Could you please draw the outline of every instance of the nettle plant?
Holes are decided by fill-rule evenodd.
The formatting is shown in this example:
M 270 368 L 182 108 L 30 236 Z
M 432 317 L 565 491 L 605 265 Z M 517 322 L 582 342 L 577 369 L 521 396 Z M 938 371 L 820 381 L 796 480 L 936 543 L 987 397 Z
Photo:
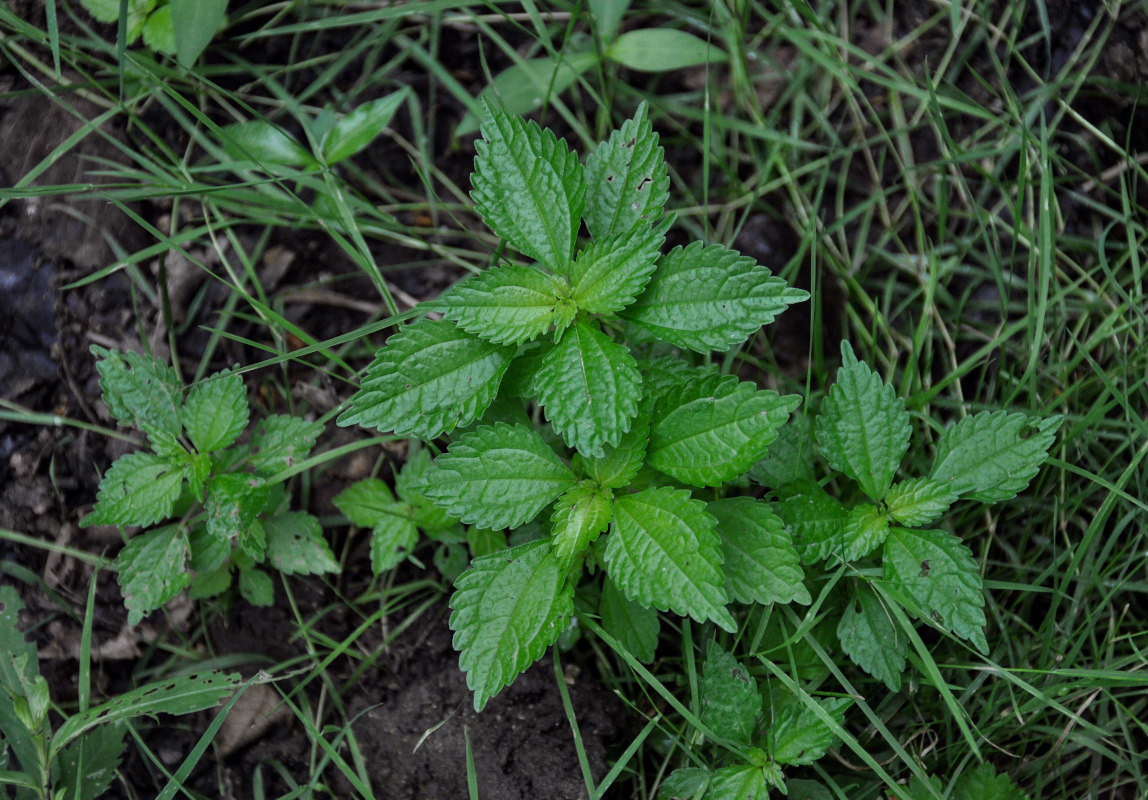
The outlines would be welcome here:
M 306 458 L 323 426 L 286 415 L 269 416 L 256 424 L 247 443 L 238 441 L 248 426 L 250 410 L 241 376 L 228 372 L 217 373 L 185 391 L 174 369 L 150 356 L 93 346 L 103 397 L 112 416 L 121 424 L 145 433 L 148 448 L 122 456 L 113 463 L 101 481 L 94 509 L 81 520 L 81 525 L 135 526 L 150 529 L 132 536 L 117 557 L 118 578 L 132 626 L 187 587 L 194 598 L 218 597 L 230 588 L 237 574 L 240 594 L 254 605 L 269 606 L 273 600 L 273 581 L 264 564 L 284 574 L 316 574 L 340 570 L 313 514 L 289 511 L 289 498 L 279 476 Z

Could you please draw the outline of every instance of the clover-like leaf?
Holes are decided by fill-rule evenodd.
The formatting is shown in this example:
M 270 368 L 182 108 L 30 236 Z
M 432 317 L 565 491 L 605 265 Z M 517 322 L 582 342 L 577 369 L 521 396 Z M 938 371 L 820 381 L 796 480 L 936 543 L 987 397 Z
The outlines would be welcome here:
M 175 502 L 179 497 L 184 479 L 190 472 L 189 465 L 175 463 L 167 457 L 145 452 L 135 452 L 123 456 L 113 463 L 101 480 L 94 510 L 79 521 L 82 526 L 103 525 L 129 525 L 146 526 L 154 524 L 170 516 Z
M 621 310 L 631 304 L 646 285 L 654 271 L 664 237 L 664 228 L 656 230 L 649 226 L 641 226 L 625 234 L 595 241 L 577 255 L 571 269 L 572 296 L 579 309 L 592 314 L 610 314 Z
M 128 623 L 133 626 L 138 625 L 143 618 L 187 587 L 191 577 L 187 568 L 188 548 L 187 532 L 183 526 L 172 524 L 132 537 L 117 558 L 118 579 L 128 612 Z
M 547 418 L 568 445 L 584 455 L 602 455 L 605 445 L 616 446 L 632 424 L 641 398 L 641 378 L 634 359 L 627 348 L 611 340 L 593 323 L 581 321 L 564 332 L 560 341 L 545 357 L 535 379 Z
M 717 486 L 742 474 L 759 460 L 790 414 L 801 401 L 797 395 L 781 396 L 771 390 L 760 390 L 753 384 L 739 381 L 733 376 L 714 377 L 691 381 L 676 391 L 670 390 L 656 402 L 647 459 L 651 466 L 680 481 L 702 487 Z
M 456 285 L 426 306 L 442 313 L 470 333 L 497 344 L 518 344 L 538 337 L 555 325 L 560 331 L 570 324 L 576 311 L 568 284 L 556 277 L 533 267 L 518 265 L 507 265 L 487 270 Z
M 758 691 L 757 682 L 732 654 L 725 651 L 716 641 L 711 639 L 708 645 L 701 683 L 702 722 L 718 733 L 741 745 L 749 745 L 754 735 L 758 716 L 761 712 L 762 698 Z
M 340 426 L 359 424 L 394 432 L 398 435 L 432 439 L 453 428 L 473 422 L 493 401 L 501 379 L 515 353 L 513 348 L 495 344 L 467 333 L 451 322 L 425 319 L 410 325 L 391 337 L 370 366 L 358 392 L 352 397 L 351 408 L 337 419 Z
M 990 412 L 986 411 L 964 419 L 947 430 L 938 444 L 936 457 L 929 478 L 947 485 L 956 494 L 986 503 L 995 503 L 1011 499 L 1026 487 L 1046 459 L 1063 417 L 1057 416 L 1042 419 L 1003 411 Z
M 640 225 L 655 223 L 662 214 L 669 195 L 669 180 L 662 147 L 649 119 L 647 106 L 644 101 L 639 106 L 633 118 L 625 122 L 587 158 L 585 172 L 587 190 L 586 205 L 583 215 L 591 235 L 596 241 L 627 234 Z
M 549 130 L 485 104 L 481 139 L 475 142 L 476 153 L 471 196 L 481 217 L 494 232 L 524 254 L 563 274 L 568 270 L 585 203 L 586 189 L 582 167 L 576 155 Z
M 970 641 L 983 653 L 989 652 L 984 632 L 985 621 L 982 582 L 978 568 L 970 550 L 955 535 L 939 530 L 920 530 L 894 527 L 890 531 L 884 550 L 884 581 L 908 596 L 918 607 L 918 613 L 930 616 L 937 624 Z
M 533 542 L 474 560 L 469 568 L 459 576 L 450 603 L 452 612 L 448 623 L 454 632 L 453 645 L 460 653 L 460 667 L 466 672 L 468 686 L 474 693 L 474 708 L 480 712 L 486 702 L 541 656 L 547 647 L 557 641 L 573 611 L 573 587 L 567 582 L 548 541 Z
M 711 620 L 727 631 L 736 631 L 736 623 L 726 607 L 728 601 L 721 568 L 722 556 L 714 518 L 706 512 L 704 503 L 691 497 L 688 491 L 662 487 L 615 498 L 614 521 L 606 543 L 605 559 L 609 576 L 628 597 L 649 606 L 689 616 L 700 622 Z
M 804 575 L 800 565 L 800 560 L 782 520 L 764 502 L 748 497 L 733 497 L 707 503 L 707 510 L 717 521 L 716 530 L 720 538 L 724 559 L 723 567 L 727 591 L 731 599 L 744 603 L 811 603 L 811 597 L 803 582 Z
M 701 353 L 717 350 L 724 351 L 744 341 L 762 326 L 769 323 L 790 304 L 808 299 L 808 293 L 789 287 L 783 279 L 771 276 L 770 271 L 736 252 L 715 244 L 707 246 L 694 242 L 683 248 L 678 246 L 661 258 L 652 278 L 636 301 L 621 312 L 622 316 L 666 342 Z
M 909 646 L 908 637 L 895 623 L 880 597 L 869 586 L 859 585 L 853 594 L 843 612 L 837 628 L 837 634 L 843 650 L 850 659 L 869 674 L 885 683 L 891 691 L 899 691 L 901 684 L 901 676 L 905 669 Z
M 481 426 L 452 443 L 447 452 L 436 459 L 434 468 L 426 474 L 423 491 L 427 497 L 466 523 L 492 529 L 515 528 L 530 520 L 576 482 L 575 474 L 553 451 L 537 432 L 526 426 L 501 423 L 494 426 Z
M 192 388 L 184 404 L 181 421 L 198 453 L 207 453 L 223 449 L 232 445 L 247 426 L 249 410 L 245 389 L 240 375 L 232 373 L 224 373 L 211 377 Z
M 858 482 L 864 492 L 876 502 L 885 496 L 908 445 L 911 431 L 909 417 L 903 402 L 887 384 L 867 365 L 857 360 L 850 345 L 843 341 L 841 345 L 843 364 L 838 370 L 836 382 L 824 400 L 815 427 L 815 434 L 822 453 L 831 466 Z

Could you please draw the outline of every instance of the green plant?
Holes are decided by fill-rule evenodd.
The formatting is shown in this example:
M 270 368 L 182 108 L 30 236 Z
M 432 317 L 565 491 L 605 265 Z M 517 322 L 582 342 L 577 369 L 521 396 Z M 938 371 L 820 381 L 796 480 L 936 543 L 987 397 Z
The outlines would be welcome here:
M 182 66 L 191 67 L 225 21 L 228 0 L 81 0 L 82 5 L 99 22 L 118 23 L 124 46 L 130 46 L 141 38 L 148 47 L 158 52 L 176 56 Z
M 801 563 L 858 564 L 881 547 L 883 576 L 864 573 L 838 633 L 850 658 L 891 686 L 899 684 L 907 640 L 882 605 L 895 606 L 986 651 L 981 581 L 971 554 L 955 534 L 918 527 L 935 522 L 959 496 L 996 503 L 1023 489 L 1044 459 L 1059 421 L 988 412 L 961 421 L 942 434 L 933 470 L 924 478 L 893 482 L 912 428 L 902 401 L 844 343 L 842 368 L 814 426 L 827 465 L 853 480 L 865 498 L 856 504 L 835 499 L 813 479 L 812 450 L 798 428 L 791 427 L 783 457 L 766 456 L 798 400 L 663 353 L 727 351 L 806 295 L 732 250 L 696 242 L 663 254 L 667 170 L 644 106 L 588 158 L 585 167 L 551 132 L 487 106 L 475 162 L 473 199 L 487 226 L 535 264 L 507 263 L 472 277 L 423 307 L 446 318 L 418 320 L 393 336 L 379 352 L 339 425 L 361 424 L 429 440 L 454 430 L 453 441 L 420 481 L 419 492 L 465 523 L 487 530 L 517 529 L 510 549 L 477 558 L 456 582 L 451 623 L 477 709 L 560 638 L 575 613 L 575 592 L 583 576 L 604 573 L 596 606 L 606 631 L 629 651 L 651 655 L 659 624 L 657 610 L 671 611 L 734 633 L 739 625 L 728 604 L 811 602 Z M 750 470 L 777 492 L 777 502 L 723 495 Z M 550 506 L 550 525 L 528 525 Z M 591 242 L 577 249 L 583 222 Z
M 94 347 L 104 400 L 116 421 L 145 433 L 149 448 L 120 457 L 102 478 L 95 507 L 80 524 L 151 527 L 169 518 L 174 521 L 131 537 L 117 558 L 118 578 L 132 625 L 189 586 L 193 597 L 214 597 L 228 590 L 237 571 L 240 594 L 255 605 L 270 605 L 274 596 L 271 576 L 257 566 L 265 563 L 285 574 L 316 574 L 340 570 L 323 536 L 319 521 L 311 514 L 289 511 L 289 499 L 279 476 L 307 456 L 323 426 L 281 414 L 257 422 L 247 444 L 237 443 L 248 424 L 250 409 L 240 375 L 222 371 L 200 382 L 185 393 L 174 369 L 149 356 Z

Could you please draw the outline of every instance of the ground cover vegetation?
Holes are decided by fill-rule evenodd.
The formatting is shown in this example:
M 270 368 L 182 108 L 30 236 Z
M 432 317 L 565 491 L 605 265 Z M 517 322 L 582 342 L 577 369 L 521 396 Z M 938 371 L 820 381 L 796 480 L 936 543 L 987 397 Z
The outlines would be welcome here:
M 63 111 L 73 131 L 23 159 L 0 196 L 6 228 L 32 239 L 57 207 L 103 231 L 97 259 L 64 252 L 55 309 L 80 302 L 100 312 L 53 351 L 68 381 L 39 387 L 8 372 L 0 407 L 6 475 L 0 596 L 0 790 L 13 797 L 256 796 L 745 798 L 1148 798 L 1145 655 L 1148 309 L 1145 278 L 1148 14 L 1142 4 L 1062 3 L 480 3 L 446 0 L 409 5 L 59 2 L 0 6 L 3 101 Z M 522 735 L 507 756 L 489 743 L 537 712 L 531 693 L 552 696 L 565 743 L 549 777 L 514 772 L 514 757 L 540 772 Z M 464 689 L 438 688 L 406 740 L 395 733 L 421 674 L 401 669 L 435 636 Z M 229 633 L 278 622 L 265 649 Z M 596 713 L 611 702 L 627 717 L 607 734 Z M 21 481 L 52 487 L 37 506 Z M 132 310 L 104 323 L 117 297 Z

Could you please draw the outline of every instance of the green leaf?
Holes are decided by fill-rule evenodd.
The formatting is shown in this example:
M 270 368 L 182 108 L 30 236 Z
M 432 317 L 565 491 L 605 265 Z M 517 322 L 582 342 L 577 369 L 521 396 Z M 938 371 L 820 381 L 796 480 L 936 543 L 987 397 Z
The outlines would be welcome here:
M 747 473 L 748 478 L 755 483 L 769 488 L 778 489 L 797 482 L 815 481 L 812 459 L 812 443 L 804 425 L 794 420 L 780 428 L 777 439 L 770 444 L 765 454 Z
M 207 453 L 226 448 L 235 442 L 247 425 L 249 413 L 246 391 L 241 378 L 238 374 L 223 373 L 212 377 L 191 388 L 182 411 L 183 424 L 198 453 Z
M 100 727 L 99 731 L 93 731 L 73 742 L 60 753 L 55 762 L 59 770 L 59 777 L 53 784 L 60 797 L 70 800 L 95 800 L 105 794 L 116 775 L 125 747 L 124 737 L 125 727 L 118 723 Z
M 196 600 L 213 598 L 221 595 L 231 587 L 232 577 L 230 565 L 226 565 L 211 571 L 196 571 L 191 580 L 188 591 L 189 598 Z
M 879 596 L 868 586 L 862 584 L 857 587 L 843 613 L 837 628 L 837 634 L 843 650 L 852 661 L 876 679 L 880 680 L 893 692 L 899 691 L 901 684 L 901 676 L 905 669 L 909 646 L 907 635 L 899 629 Z
M 426 475 L 424 492 L 426 496 L 466 523 L 492 529 L 515 528 L 528 521 L 575 483 L 575 475 L 534 430 L 525 426 L 500 424 L 493 426 L 481 426 L 452 443 L 447 452 L 436 459 L 435 468 Z
M 876 502 L 885 496 L 908 445 L 911 430 L 909 417 L 902 400 L 896 396 L 892 387 L 883 383 L 878 375 L 865 364 L 857 360 L 850 345 L 843 341 L 841 345 L 843 364 L 838 370 L 836 381 L 823 402 L 820 415 L 815 423 L 815 434 L 820 448 L 830 466 L 858 482 L 864 492 Z
M 467 529 L 466 540 L 473 558 L 479 558 L 493 553 L 505 551 L 508 547 L 507 536 L 503 530 L 495 531 L 472 526 Z
M 959 496 L 946 484 L 929 478 L 917 478 L 896 483 L 889 490 L 885 498 L 885 506 L 890 517 L 905 526 L 920 526 L 932 522 L 942 515 Z
M 853 561 L 864 557 L 881 545 L 886 539 L 889 528 L 888 521 L 878 508 L 870 504 L 864 503 L 851 509 L 844 523 L 842 557 L 848 561 Z
M 547 354 L 536 377 L 540 401 L 550 422 L 566 443 L 584 455 L 595 456 L 604 454 L 604 445 L 616 446 L 632 424 L 641 398 L 641 380 L 636 364 L 628 349 L 612 341 L 593 323 L 582 321 L 566 330 L 558 344 Z
M 127 0 L 127 40 L 125 44 L 130 45 L 138 38 L 149 15 L 155 6 L 155 0 Z M 107 23 L 115 23 L 119 21 L 121 6 L 120 0 L 81 0 L 81 3 L 97 21 Z
M 245 473 L 229 473 L 215 476 L 208 486 L 207 499 L 204 508 L 204 521 L 208 533 L 222 541 L 229 541 L 240 537 L 250 526 L 262 509 L 270 494 L 270 489 L 260 477 Z
M 704 665 L 701 686 L 701 720 L 712 730 L 741 745 L 749 745 L 755 734 L 756 723 L 762 707 L 762 699 L 755 680 L 733 655 L 727 652 L 714 640 L 710 640 Z
M 714 529 L 716 520 L 705 511 L 705 504 L 691 497 L 688 491 L 662 487 L 616 498 L 614 522 L 606 541 L 605 558 L 608 574 L 626 596 L 645 605 L 689 616 L 700 622 L 711 620 L 727 631 L 736 631 L 736 624 L 726 607 L 728 600 L 724 587 L 720 541 Z
M 171 516 L 174 504 L 180 495 L 184 478 L 189 474 L 189 466 L 176 464 L 166 457 L 144 452 L 136 452 L 120 457 L 108 470 L 101 481 L 95 508 L 80 521 L 81 526 L 106 525 L 135 525 L 143 527 L 154 524 Z
M 399 90 L 381 98 L 361 104 L 337 121 L 321 140 L 320 149 L 324 162 L 329 165 L 333 165 L 354 155 L 365 148 L 388 126 L 395 114 L 410 92 L 410 86 L 405 86 Z
M 182 387 L 175 370 L 151 357 L 132 352 L 121 353 L 93 345 L 90 352 L 99 358 L 96 365 L 100 376 L 99 381 L 104 400 L 112 416 L 123 425 L 141 429 L 151 438 L 174 439 L 180 436 L 182 429 L 180 409 L 182 404 Z
M 588 5 L 592 15 L 598 36 L 603 43 L 609 43 L 616 34 L 622 18 L 629 7 L 631 0 L 589 0 Z
M 534 339 L 547 332 L 553 324 L 560 330 L 568 326 L 577 311 L 569 297 L 569 287 L 565 282 L 536 268 L 518 265 L 508 265 L 490 269 L 455 285 L 436 300 L 424 305 L 442 313 L 470 333 L 497 344 L 517 344 Z
M 149 15 L 143 26 L 142 32 L 144 43 L 154 51 L 168 55 L 176 55 L 176 35 L 173 22 L 171 5 L 165 5 L 159 7 Z
M 568 569 L 576 558 L 608 528 L 613 515 L 612 494 L 600 488 L 592 481 L 583 481 L 568 489 L 556 502 L 552 517 L 555 554 L 561 569 Z
M 253 120 L 224 126 L 220 131 L 224 148 L 228 155 L 239 161 L 253 161 L 263 165 L 296 167 L 311 170 L 320 166 L 311 153 L 293 137 L 274 124 L 265 120 Z
M 929 477 L 946 485 L 956 494 L 986 503 L 995 503 L 1011 499 L 1026 487 L 1045 461 L 1063 417 L 1057 416 L 1043 419 L 1016 413 L 986 411 L 962 420 L 947 430 L 938 444 L 936 458 Z
M 971 552 L 958 537 L 944 531 L 892 528 L 884 549 L 884 581 L 905 594 L 918 606 L 918 613 L 930 616 L 939 625 L 970 641 L 983 653 L 988 653 L 988 644 L 984 634 L 985 619 L 981 576 Z
M 648 117 L 648 106 L 642 101 L 633 117 L 616 130 L 587 158 L 585 172 L 587 188 L 586 206 L 583 215 L 591 235 L 596 240 L 607 240 L 611 237 L 624 236 L 644 223 L 652 225 L 661 217 L 668 198 L 669 180 L 663 149 Z
M 707 768 L 690 767 L 675 769 L 659 787 L 658 800 L 692 800 L 698 796 L 698 792 L 705 788 L 712 772 Z
M 314 574 L 339 572 L 340 568 L 323 536 L 321 525 L 314 516 L 301 512 L 289 512 L 269 517 L 262 522 L 267 541 L 266 546 L 267 556 L 271 565 L 285 574 Z
M 497 345 L 467 333 L 451 322 L 423 319 L 406 327 L 391 337 L 370 366 L 358 392 L 353 396 L 350 409 L 337 419 L 340 426 L 358 424 L 394 432 L 398 435 L 432 439 L 453 428 L 471 423 L 492 403 L 500 381 L 514 354 L 514 348 Z
M 485 102 L 482 138 L 475 143 L 476 154 L 471 196 L 481 217 L 493 231 L 523 253 L 560 273 L 568 270 L 578 232 L 586 191 L 582 167 L 576 155 L 548 129 L 542 130 L 534 123 L 507 114 Z
M 754 765 L 740 764 L 720 768 L 714 771 L 711 778 L 709 790 L 704 800 L 766 800 L 774 783 L 780 784 L 780 773 L 774 771 L 767 765 Z
M 167 525 L 136 536 L 129 540 L 117 558 L 118 580 L 128 613 L 128 623 L 133 626 L 138 625 L 142 619 L 187 587 L 190 577 L 187 566 L 188 554 L 188 540 L 185 528 L 181 525 Z
M 299 461 L 306 459 L 323 429 L 322 423 L 308 421 L 298 417 L 275 415 L 260 421 L 253 430 L 248 465 L 258 473 L 269 477 L 293 467 Z
M 578 254 L 570 270 L 574 301 L 582 311 L 593 314 L 612 314 L 632 304 L 648 282 L 654 271 L 664 237 L 664 229 L 642 226 L 624 234 L 594 241 Z
M 1007 774 L 998 774 L 992 764 L 983 763 L 958 777 L 951 796 L 952 800 L 1029 800 L 1029 795 L 1014 784 Z
M 227 0 L 171 0 L 170 4 L 172 25 L 175 37 L 175 49 L 180 65 L 188 69 L 195 63 L 225 21 L 227 5 Z
M 599 605 L 602 627 L 642 663 L 649 663 L 653 661 L 660 631 L 660 621 L 656 610 L 642 605 L 626 597 L 607 575 L 604 580 Z
M 424 494 L 425 485 L 423 479 L 432 468 L 431 455 L 416 441 L 409 443 L 407 461 L 395 478 L 395 489 L 401 499 L 410 506 L 416 525 L 425 531 L 432 532 L 451 530 L 460 527 L 460 521 L 433 503 Z
M 373 574 L 379 575 L 393 568 L 403 561 L 418 544 L 418 528 L 411 518 L 398 515 L 391 515 L 373 527 L 371 543 L 371 558 Z
M 15 707 L 15 695 L 24 696 L 23 687 L 33 682 L 39 676 L 36 644 L 27 638 L 19 626 L 20 611 L 25 607 L 16 588 L 10 584 L 0 585 L 0 758 L 4 755 L 9 747 L 25 773 L 39 784 L 41 780 L 40 760 L 36 732 L 30 731 L 21 719 Z
M 369 478 L 357 482 L 348 487 L 334 497 L 332 502 L 348 519 L 354 525 L 365 528 L 374 527 L 388 517 L 401 512 L 401 504 L 396 503 L 392 492 L 382 480 L 375 478 Z
M 706 41 L 686 32 L 665 28 L 646 28 L 626 32 L 619 36 L 606 50 L 606 57 L 630 69 L 645 72 L 663 72 L 711 63 L 723 63 L 729 59 L 727 53 Z
M 586 474 L 604 488 L 613 489 L 625 487 L 634 479 L 644 463 L 650 428 L 648 414 L 640 411 L 632 423 L 630 430 L 623 435 L 617 445 L 605 447 L 602 455 L 583 459 Z
M 650 465 L 678 480 L 696 486 L 717 486 L 742 474 L 760 459 L 790 414 L 801 401 L 798 395 L 781 396 L 772 391 L 758 389 L 751 383 L 738 381 L 734 376 L 715 377 L 693 381 L 662 396 L 655 405 L 647 460 Z
M 705 508 L 717 521 L 716 530 L 721 540 L 727 593 L 732 600 L 743 603 L 811 603 L 811 597 L 803 582 L 804 576 L 797 553 L 781 519 L 772 512 L 766 503 L 749 497 L 734 497 L 711 502 Z
M 774 718 L 768 733 L 771 753 L 775 762 L 780 764 L 809 765 L 820 759 L 836 741 L 836 734 L 813 710 L 796 697 L 789 695 L 774 703 Z M 813 700 L 841 727 L 845 711 L 852 701 L 847 698 L 825 698 Z
M 254 569 L 240 569 L 239 574 L 239 585 L 240 593 L 247 602 L 258 607 L 270 607 L 274 601 L 274 587 L 272 577 L 262 570 Z
M 724 351 L 744 341 L 762 326 L 769 323 L 790 304 L 808 299 L 806 292 L 788 287 L 784 280 L 771 276 L 770 271 L 736 252 L 715 244 L 707 246 L 695 241 L 684 248 L 676 247 L 661 258 L 652 278 L 634 304 L 623 310 L 621 315 L 663 341 L 704 354 L 714 350 Z
M 784 498 L 771 507 L 784 522 L 795 548 L 806 564 L 815 563 L 843 550 L 844 526 L 850 510 L 814 483 L 804 485 L 802 493 Z
M 542 655 L 546 648 L 557 640 L 573 611 L 573 587 L 567 582 L 547 541 L 537 541 L 478 559 L 456 580 L 456 590 L 450 601 L 452 613 L 448 624 L 455 632 L 453 642 L 460 655 L 460 666 L 467 674 L 467 682 L 474 694 L 474 708 L 480 712 L 486 702 Z
M 593 52 L 566 53 L 561 61 L 548 57 L 520 61 L 496 75 L 490 85 L 483 89 L 479 96 L 479 102 L 498 102 L 506 113 L 516 115 L 525 114 L 539 109 L 552 98 L 562 93 L 577 80 L 580 74 L 598 63 L 597 55 Z M 460 137 L 479 130 L 479 120 L 473 111 L 468 111 L 454 133 Z

